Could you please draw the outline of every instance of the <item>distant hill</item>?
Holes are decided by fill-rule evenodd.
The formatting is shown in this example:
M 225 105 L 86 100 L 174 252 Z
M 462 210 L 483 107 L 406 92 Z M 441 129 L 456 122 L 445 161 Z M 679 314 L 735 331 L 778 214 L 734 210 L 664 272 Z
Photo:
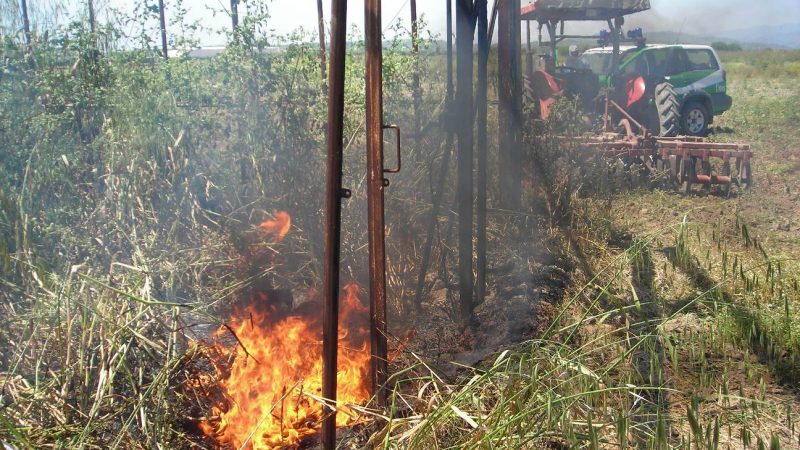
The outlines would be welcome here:
M 794 24 L 787 24 L 772 26 L 765 26 L 755 27 L 720 33 L 720 36 L 727 39 L 739 41 L 763 43 L 776 48 L 785 48 L 800 49 L 800 23 Z
M 800 49 L 800 24 L 794 24 L 771 27 L 757 27 L 744 30 L 723 32 L 713 35 L 696 35 L 667 31 L 645 32 L 649 43 L 654 43 L 710 44 L 714 42 L 736 42 L 746 49 L 760 49 L 764 48 L 785 49 Z

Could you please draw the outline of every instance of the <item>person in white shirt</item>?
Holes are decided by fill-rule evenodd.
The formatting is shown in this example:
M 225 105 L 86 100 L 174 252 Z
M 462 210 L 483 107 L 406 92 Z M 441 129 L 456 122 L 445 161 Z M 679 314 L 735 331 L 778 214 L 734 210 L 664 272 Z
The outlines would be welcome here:
M 577 45 L 571 45 L 569 49 L 569 55 L 566 59 L 565 63 L 565 67 L 572 69 L 581 70 L 585 70 L 589 68 L 587 64 L 581 59 L 579 50 Z

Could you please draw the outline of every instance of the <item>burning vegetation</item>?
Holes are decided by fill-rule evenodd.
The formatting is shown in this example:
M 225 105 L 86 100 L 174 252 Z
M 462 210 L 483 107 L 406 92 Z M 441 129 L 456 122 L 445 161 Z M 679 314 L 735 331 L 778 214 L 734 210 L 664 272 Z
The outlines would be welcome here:
M 212 377 L 201 380 L 207 391 L 218 393 L 221 400 L 211 411 L 212 418 L 200 424 L 206 435 L 222 445 L 228 444 L 237 449 L 246 448 L 255 450 L 292 447 L 319 430 L 323 416 L 322 377 L 322 342 L 321 303 L 313 287 L 302 305 L 280 305 L 265 292 L 258 292 L 242 306 L 235 308 L 228 324 L 223 325 L 215 332 L 212 344 L 206 349 L 216 371 Z M 337 427 L 351 424 L 359 418 L 349 406 L 365 404 L 369 399 L 369 310 L 360 300 L 361 287 L 354 283 L 345 285 L 340 302 L 337 399 Z M 291 227 L 291 216 L 285 212 L 276 212 L 273 219 L 262 222 L 258 227 L 276 243 L 285 239 Z
M 234 313 L 230 324 L 220 328 L 215 335 L 215 344 L 208 350 L 216 362 L 218 386 L 225 400 L 211 412 L 215 417 L 202 425 L 203 431 L 221 444 L 229 444 L 236 448 L 266 449 L 292 447 L 308 436 L 318 431 L 322 414 L 322 330 L 317 307 L 305 309 L 310 312 L 284 316 L 270 305 L 267 295 L 259 295 L 248 305 Z M 369 382 L 368 311 L 358 298 L 360 287 L 354 283 L 345 286 L 341 304 L 338 386 L 337 427 L 352 424 L 358 417 L 347 405 L 363 405 L 369 398 Z M 221 342 L 231 333 L 237 341 L 233 347 Z

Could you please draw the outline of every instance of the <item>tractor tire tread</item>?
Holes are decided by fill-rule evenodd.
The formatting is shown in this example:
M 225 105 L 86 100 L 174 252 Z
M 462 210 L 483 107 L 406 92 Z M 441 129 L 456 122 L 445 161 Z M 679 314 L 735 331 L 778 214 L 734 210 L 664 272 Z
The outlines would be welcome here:
M 680 128 L 680 116 L 678 104 L 675 91 L 672 85 L 666 81 L 657 85 L 655 89 L 655 103 L 658 113 L 659 124 L 660 128 L 659 132 L 659 136 L 668 137 L 676 136 Z

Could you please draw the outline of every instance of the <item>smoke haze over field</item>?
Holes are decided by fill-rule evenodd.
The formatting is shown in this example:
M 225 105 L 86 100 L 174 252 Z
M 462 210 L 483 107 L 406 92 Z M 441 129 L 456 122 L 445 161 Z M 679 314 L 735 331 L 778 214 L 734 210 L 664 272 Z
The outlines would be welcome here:
M 710 35 L 757 26 L 791 23 L 800 23 L 800 1 L 794 0 L 652 0 L 652 10 L 635 16 L 631 23 L 655 31 L 679 31 L 694 35 Z M 315 0 L 273 0 L 270 5 L 274 28 L 279 32 L 286 33 L 300 27 L 312 30 L 316 25 Z M 418 0 L 418 10 L 425 18 L 430 30 L 437 34 L 443 34 L 445 29 L 445 0 Z M 409 20 L 408 0 L 383 0 L 383 15 L 384 27 L 388 27 L 394 20 L 401 19 L 407 25 Z M 203 12 L 209 6 L 220 8 L 220 0 L 185 0 L 185 4 L 203 24 L 209 26 L 213 23 L 206 20 L 211 15 Z M 349 4 L 348 21 L 363 30 L 363 1 L 351 0 Z M 330 0 L 324 0 L 326 16 L 330 10 Z M 133 0 L 112 0 L 123 4 Z M 522 0 L 525 5 L 529 0 Z M 300 6 L 307 2 L 307 7 Z
M 761 39 L 755 42 L 770 45 L 785 45 L 786 40 L 793 40 L 792 36 L 773 39 L 768 27 L 787 24 L 800 24 L 800 0 L 652 0 L 652 10 L 633 16 L 629 22 L 629 26 L 643 26 L 646 32 L 666 31 L 695 36 L 721 36 L 746 42 L 755 37 Z M 181 0 L 181 6 L 186 9 L 186 23 L 196 21 L 199 27 L 195 35 L 201 46 L 222 45 L 226 39 L 220 33 L 229 27 L 228 12 L 229 0 Z M 272 16 L 267 26 L 279 34 L 286 34 L 301 28 L 311 32 L 316 31 L 316 0 L 265 0 Z M 445 29 L 445 0 L 418 0 L 418 9 L 433 34 L 441 36 Z M 383 19 L 385 29 L 400 19 L 407 28 L 409 20 L 408 0 L 383 0 Z M 100 18 L 107 17 L 113 8 L 129 15 L 142 3 L 155 4 L 155 0 L 94 0 Z M 48 0 L 40 5 L 49 4 L 48 11 L 80 13 L 84 11 L 85 0 Z M 350 0 L 348 10 L 348 20 L 351 25 L 363 29 L 363 1 Z M 0 4 L 0 23 L 7 28 L 16 15 L 16 2 L 4 0 Z M 168 21 L 174 18 L 179 0 L 166 0 Z M 597 23 L 589 26 L 576 26 L 578 31 L 598 31 Z M 179 24 L 168 25 L 170 36 L 178 34 Z M 330 12 L 330 0 L 324 0 L 326 21 Z M 738 34 L 738 30 L 758 30 L 762 32 Z M 35 29 L 37 17 L 35 13 L 32 21 Z M 140 30 L 128 30 L 135 35 Z M 530 0 L 522 0 L 522 5 L 527 4 Z M 792 46 L 800 47 L 800 40 Z M 244 5 L 239 11 L 243 16 Z M 790 29 L 800 29 L 799 25 Z

